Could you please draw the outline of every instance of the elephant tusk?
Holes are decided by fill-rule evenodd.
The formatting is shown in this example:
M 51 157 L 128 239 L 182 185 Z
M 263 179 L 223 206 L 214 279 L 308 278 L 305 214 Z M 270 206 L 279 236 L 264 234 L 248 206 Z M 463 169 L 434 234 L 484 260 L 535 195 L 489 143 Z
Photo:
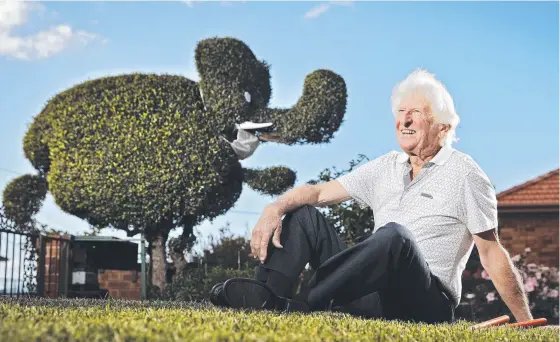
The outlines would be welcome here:
M 258 137 L 260 141 L 275 142 L 282 142 L 282 138 L 281 138 L 280 134 L 279 134 L 275 132 L 261 132 Z

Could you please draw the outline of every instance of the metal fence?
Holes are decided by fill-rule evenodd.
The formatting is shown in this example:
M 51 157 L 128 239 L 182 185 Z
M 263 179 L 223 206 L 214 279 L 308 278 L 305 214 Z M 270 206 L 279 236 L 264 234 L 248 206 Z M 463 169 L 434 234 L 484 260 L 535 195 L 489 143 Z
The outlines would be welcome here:
M 70 251 L 72 240 L 68 238 L 47 236 L 35 232 L 27 233 L 1 227 L 0 232 L 0 295 L 7 296 L 24 296 L 58 297 L 66 295 L 68 288 Z
M 0 229 L 0 295 L 14 295 L 19 296 L 25 294 L 36 293 L 37 277 L 36 272 L 37 268 L 34 248 L 36 237 L 32 234 L 19 233 L 6 229 Z

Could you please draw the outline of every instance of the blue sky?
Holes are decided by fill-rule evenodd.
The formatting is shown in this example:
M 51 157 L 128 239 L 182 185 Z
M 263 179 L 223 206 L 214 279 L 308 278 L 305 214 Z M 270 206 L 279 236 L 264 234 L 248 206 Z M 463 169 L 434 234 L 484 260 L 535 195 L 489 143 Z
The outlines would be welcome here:
M 9 2 L 0 6 L 0 152 L 0 190 L 15 176 L 33 171 L 22 150 L 22 140 L 28 125 L 49 98 L 58 92 L 86 79 L 126 72 L 150 72 L 178 74 L 197 79 L 193 56 L 197 41 L 212 36 L 233 36 L 246 42 L 257 56 L 271 64 L 273 94 L 271 106 L 291 106 L 297 101 L 306 75 L 316 69 L 328 68 L 342 75 L 347 83 L 349 95 L 345 122 L 329 145 L 293 147 L 269 144 L 260 147 L 244 165 L 251 167 L 286 165 L 297 171 L 299 184 L 313 178 L 323 169 L 333 166 L 343 168 L 361 152 L 373 158 L 397 148 L 389 99 L 392 87 L 416 67 L 425 67 L 443 81 L 450 91 L 461 119 L 456 148 L 472 156 L 501 191 L 558 167 L 558 2 L 393 2 L 204 2 L 50 2 L 21 4 Z M 206 222 L 197 228 L 204 234 L 214 233 L 229 220 L 234 233 L 243 234 L 254 226 L 261 210 L 271 199 L 246 188 L 232 211 L 211 223 Z M 87 224 L 60 211 L 49 196 L 37 218 L 52 227 L 78 234 L 88 229 Z M 124 236 L 117 232 L 105 230 L 104 234 Z

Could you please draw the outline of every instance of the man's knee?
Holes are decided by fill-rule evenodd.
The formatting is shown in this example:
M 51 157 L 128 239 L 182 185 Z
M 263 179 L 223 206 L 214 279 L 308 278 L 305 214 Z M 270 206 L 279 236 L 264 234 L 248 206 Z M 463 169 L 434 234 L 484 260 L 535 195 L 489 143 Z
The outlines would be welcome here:
M 379 228 L 376 233 L 377 238 L 382 238 L 387 240 L 387 242 L 391 241 L 398 242 L 409 243 L 413 241 L 413 236 L 409 229 L 402 225 L 395 222 L 390 222 L 385 225 Z
M 314 213 L 318 211 L 318 209 L 311 205 L 306 205 L 303 205 L 292 211 L 293 214 L 296 215 L 309 215 L 310 213 Z
M 309 205 L 303 205 L 292 211 L 286 215 L 286 217 L 295 218 L 301 223 L 314 223 L 314 217 L 318 215 L 317 214 L 321 215 L 321 214 L 318 210 L 318 209 L 313 206 Z

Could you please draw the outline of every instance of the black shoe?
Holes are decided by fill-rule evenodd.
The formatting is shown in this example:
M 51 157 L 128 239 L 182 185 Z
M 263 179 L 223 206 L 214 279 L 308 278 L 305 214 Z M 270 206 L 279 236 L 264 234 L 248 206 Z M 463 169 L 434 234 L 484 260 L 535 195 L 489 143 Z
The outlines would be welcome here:
M 223 295 L 223 283 L 219 283 L 215 285 L 214 285 L 210 291 L 209 298 L 211 303 L 215 305 L 215 306 L 224 307 L 228 306 L 228 305 Z
M 291 312 L 310 312 L 309 306 L 306 303 L 278 296 L 264 283 L 255 279 L 241 278 L 231 278 L 224 283 L 221 292 L 225 301 L 230 307 L 240 309 L 260 309 Z

